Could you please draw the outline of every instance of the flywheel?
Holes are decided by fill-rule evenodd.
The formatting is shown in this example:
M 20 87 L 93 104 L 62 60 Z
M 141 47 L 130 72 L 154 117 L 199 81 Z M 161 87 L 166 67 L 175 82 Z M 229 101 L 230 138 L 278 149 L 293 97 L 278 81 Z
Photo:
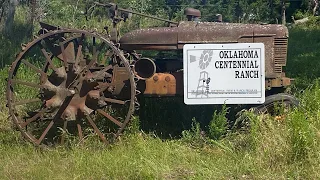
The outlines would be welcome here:
M 11 118 L 24 137 L 36 145 L 48 145 L 65 144 L 67 139 L 78 140 L 82 142 L 88 137 L 98 136 L 105 143 L 109 143 L 120 135 L 128 123 L 134 111 L 135 105 L 136 86 L 129 62 L 124 56 L 122 51 L 115 46 L 109 39 L 95 32 L 89 32 L 84 30 L 64 29 L 49 31 L 43 29 L 41 35 L 37 38 L 23 47 L 23 51 L 19 54 L 13 63 L 9 72 L 9 76 L 7 86 L 7 104 Z

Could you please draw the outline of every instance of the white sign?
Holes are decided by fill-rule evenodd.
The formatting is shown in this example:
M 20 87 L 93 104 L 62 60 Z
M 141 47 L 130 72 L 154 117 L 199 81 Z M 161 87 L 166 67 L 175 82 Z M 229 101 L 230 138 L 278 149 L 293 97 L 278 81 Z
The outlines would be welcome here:
M 265 100 L 265 49 L 263 43 L 234 43 L 232 44 L 188 44 L 184 46 L 183 51 L 184 58 L 183 62 L 184 66 L 184 102 L 187 104 L 262 104 Z

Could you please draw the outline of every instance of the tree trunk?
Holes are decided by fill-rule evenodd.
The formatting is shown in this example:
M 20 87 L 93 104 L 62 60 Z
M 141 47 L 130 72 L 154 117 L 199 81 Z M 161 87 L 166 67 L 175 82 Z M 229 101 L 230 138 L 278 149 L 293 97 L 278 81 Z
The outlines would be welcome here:
M 319 5 L 318 0 L 313 0 L 314 5 L 313 10 L 313 15 L 314 17 L 316 13 L 316 9 L 317 10 Z
M 30 1 L 31 11 L 31 17 L 30 22 L 33 24 L 35 20 L 36 16 L 36 10 L 37 0 L 32 0 Z
M 1 24 L 4 14 L 5 10 L 4 3 L 5 5 L 5 0 L 1 0 L 0 3 L 0 22 Z
M 8 9 L 8 13 L 5 24 L 4 31 L 7 34 L 5 35 L 10 35 L 12 30 L 14 19 L 14 18 L 16 7 L 18 4 L 18 0 L 10 0 Z
M 29 26 L 28 30 L 29 28 L 28 36 L 32 36 L 34 29 L 34 23 L 36 16 L 36 12 L 37 0 L 30 0 L 31 11 L 30 20 Z
M 281 4 L 282 6 L 281 14 L 282 18 L 282 24 L 285 25 L 286 23 L 286 13 L 285 15 L 286 7 L 286 0 L 282 0 Z

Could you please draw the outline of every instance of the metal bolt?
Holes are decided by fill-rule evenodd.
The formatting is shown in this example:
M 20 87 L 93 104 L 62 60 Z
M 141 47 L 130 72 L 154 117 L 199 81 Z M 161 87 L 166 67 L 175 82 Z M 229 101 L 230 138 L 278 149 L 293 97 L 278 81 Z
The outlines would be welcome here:
M 153 79 L 154 81 L 158 81 L 159 80 L 158 76 L 154 76 Z
M 73 95 L 77 92 L 74 90 L 69 90 L 70 94 Z
M 65 111 L 65 119 L 68 120 L 70 119 L 71 115 L 72 115 L 70 111 L 66 110 L 68 111 Z
M 113 92 L 113 86 L 109 86 L 111 87 L 108 87 L 108 91 L 111 92 Z

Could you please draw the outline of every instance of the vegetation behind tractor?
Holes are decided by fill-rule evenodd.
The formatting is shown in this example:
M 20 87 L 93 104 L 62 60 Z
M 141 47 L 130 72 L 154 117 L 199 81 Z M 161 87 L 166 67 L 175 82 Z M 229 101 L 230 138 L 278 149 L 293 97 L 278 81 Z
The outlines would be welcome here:
M 104 143 L 111 142 L 122 133 L 135 111 L 139 106 L 138 97 L 143 95 L 160 97 L 171 96 L 184 96 L 183 72 L 183 47 L 187 44 L 221 44 L 244 43 L 263 43 L 265 48 L 265 80 L 266 102 L 255 107 L 259 112 L 268 112 L 275 102 L 284 102 L 288 104 L 298 104 L 292 96 L 283 93 L 286 87 L 291 84 L 291 79 L 285 76 L 282 68 L 286 65 L 287 57 L 288 31 L 284 25 L 223 23 L 221 14 L 217 17 L 217 22 L 200 22 L 201 14 L 197 9 L 187 8 L 185 11 L 188 21 L 175 22 L 134 12 L 130 10 L 123 9 L 112 3 L 106 4 L 96 3 L 88 10 L 88 14 L 96 7 L 101 6 L 107 8 L 112 21 L 112 27 L 106 28 L 108 35 L 101 35 L 94 31 L 89 31 L 65 28 L 42 23 L 39 37 L 25 45 L 10 69 L 7 90 L 7 103 L 12 120 L 25 137 L 36 145 L 58 142 L 64 144 L 67 132 L 78 135 L 81 142 L 86 136 L 88 127 L 92 127 Z M 140 29 L 129 32 L 120 37 L 118 23 L 127 20 L 133 13 L 163 21 L 168 23 L 167 27 Z M 27 99 L 19 94 L 19 88 L 27 88 L 32 98 Z M 154 57 L 148 57 L 138 52 L 157 51 L 160 56 Z M 24 77 L 23 72 L 27 70 L 35 72 L 33 77 Z

